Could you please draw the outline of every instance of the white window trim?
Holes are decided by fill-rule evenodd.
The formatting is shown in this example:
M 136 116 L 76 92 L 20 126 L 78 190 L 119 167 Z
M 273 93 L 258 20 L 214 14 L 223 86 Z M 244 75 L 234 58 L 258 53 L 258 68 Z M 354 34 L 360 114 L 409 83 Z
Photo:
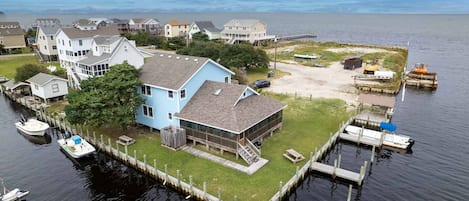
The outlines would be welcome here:
M 145 92 L 141 89 L 142 90 L 142 94 L 149 97 L 152 97 L 151 86 L 147 85 L 143 84 L 145 85 L 141 85 L 145 88 Z M 149 96 L 146 92 L 148 86 L 150 89 L 150 94 Z
M 148 105 L 142 104 L 142 114 L 144 117 L 154 119 L 155 114 L 154 116 L 153 112 L 153 107 L 152 107 Z M 148 115 L 149 111 L 148 107 L 149 108 L 152 108 L 152 116 L 150 116 Z M 144 107 L 147 107 L 147 115 L 144 114 Z
M 174 100 L 174 96 L 175 92 L 171 90 L 168 90 L 167 93 L 167 98 L 170 100 Z M 169 96 L 169 92 L 172 92 L 172 97 Z
M 187 98 L 187 91 L 184 87 L 184 89 L 181 89 L 179 93 L 179 96 L 181 100 L 183 100 Z M 182 97 L 182 91 L 186 92 L 185 93 L 185 95 L 186 96 Z

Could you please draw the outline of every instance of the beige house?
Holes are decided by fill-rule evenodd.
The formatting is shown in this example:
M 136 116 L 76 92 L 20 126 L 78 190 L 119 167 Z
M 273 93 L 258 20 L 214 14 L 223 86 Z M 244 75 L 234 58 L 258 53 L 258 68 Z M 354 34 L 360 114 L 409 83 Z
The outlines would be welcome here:
M 181 36 L 186 36 L 188 33 L 190 24 L 186 22 L 179 22 L 174 19 L 165 25 L 165 37 L 168 38 L 176 37 Z
M 134 33 L 136 33 L 140 31 L 145 32 L 151 34 L 160 34 L 161 32 L 161 27 L 158 20 L 149 18 L 148 19 L 134 18 L 135 19 L 130 19 L 128 23 L 129 32 Z
M 0 22 L 0 44 L 2 44 L 6 50 L 10 51 L 13 49 L 22 48 L 26 47 L 24 32 L 21 28 L 19 23 L 17 22 Z
M 36 42 L 37 48 L 39 51 L 40 56 L 43 61 L 57 61 L 58 59 L 57 45 L 56 44 L 55 36 L 58 31 L 60 27 L 60 25 L 40 25 L 37 27 L 36 38 Z
M 273 35 L 267 35 L 266 31 L 267 27 L 264 23 L 258 20 L 248 19 L 233 19 L 224 25 L 224 29 L 221 33 L 221 38 L 225 40 L 228 44 L 233 44 L 236 42 L 246 41 L 252 43 L 253 43 L 265 40 L 272 40 L 276 37 Z

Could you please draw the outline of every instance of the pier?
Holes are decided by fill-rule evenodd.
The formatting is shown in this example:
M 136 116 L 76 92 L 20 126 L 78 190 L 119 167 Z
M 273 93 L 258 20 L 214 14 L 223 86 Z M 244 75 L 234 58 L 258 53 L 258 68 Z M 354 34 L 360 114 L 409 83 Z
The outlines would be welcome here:
M 298 34 L 283 36 L 279 36 L 278 35 L 277 40 L 281 41 L 282 40 L 287 41 L 292 40 L 303 39 L 307 39 L 316 38 L 317 36 L 315 34 L 311 33 L 307 33 L 303 34 Z
M 311 167 L 313 171 L 315 171 L 330 175 L 333 177 L 337 177 L 350 181 L 357 183 L 360 186 L 364 178 L 363 169 L 364 166 L 362 166 L 361 171 L 360 173 L 357 173 L 347 170 L 338 167 L 337 161 L 338 160 L 334 161 L 334 166 L 332 166 L 317 162 L 313 162 L 313 163 Z

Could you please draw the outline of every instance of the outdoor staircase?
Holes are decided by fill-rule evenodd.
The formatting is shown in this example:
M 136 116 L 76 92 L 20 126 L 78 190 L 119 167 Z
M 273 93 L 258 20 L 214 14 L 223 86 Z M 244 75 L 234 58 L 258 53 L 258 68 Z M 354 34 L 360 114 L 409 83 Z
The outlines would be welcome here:
M 261 151 L 254 145 L 248 140 L 246 138 L 246 142 L 245 145 L 238 143 L 238 153 L 240 157 L 244 160 L 250 165 L 258 161 L 260 157 L 261 153 Z
M 45 60 L 43 57 L 43 56 L 37 48 L 33 48 L 35 54 L 38 58 L 40 61 L 40 62 L 44 62 Z
M 227 41 L 227 44 L 233 44 L 237 41 L 236 40 L 234 37 L 230 39 Z
M 76 72 L 70 67 L 67 67 L 67 71 L 69 75 L 70 74 L 75 86 L 77 87 L 75 88 L 81 89 L 80 86 L 81 79 L 80 78 Z

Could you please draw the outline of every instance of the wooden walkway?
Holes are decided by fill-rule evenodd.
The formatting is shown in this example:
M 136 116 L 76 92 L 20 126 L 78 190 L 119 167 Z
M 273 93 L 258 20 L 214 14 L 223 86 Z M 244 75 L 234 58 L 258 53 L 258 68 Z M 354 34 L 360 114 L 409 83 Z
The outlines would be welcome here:
M 311 165 L 312 170 L 326 174 L 332 175 L 334 177 L 338 177 L 346 180 L 356 182 L 354 183 L 361 184 L 362 182 L 364 177 L 357 173 L 347 170 L 340 168 L 317 162 L 315 162 Z

